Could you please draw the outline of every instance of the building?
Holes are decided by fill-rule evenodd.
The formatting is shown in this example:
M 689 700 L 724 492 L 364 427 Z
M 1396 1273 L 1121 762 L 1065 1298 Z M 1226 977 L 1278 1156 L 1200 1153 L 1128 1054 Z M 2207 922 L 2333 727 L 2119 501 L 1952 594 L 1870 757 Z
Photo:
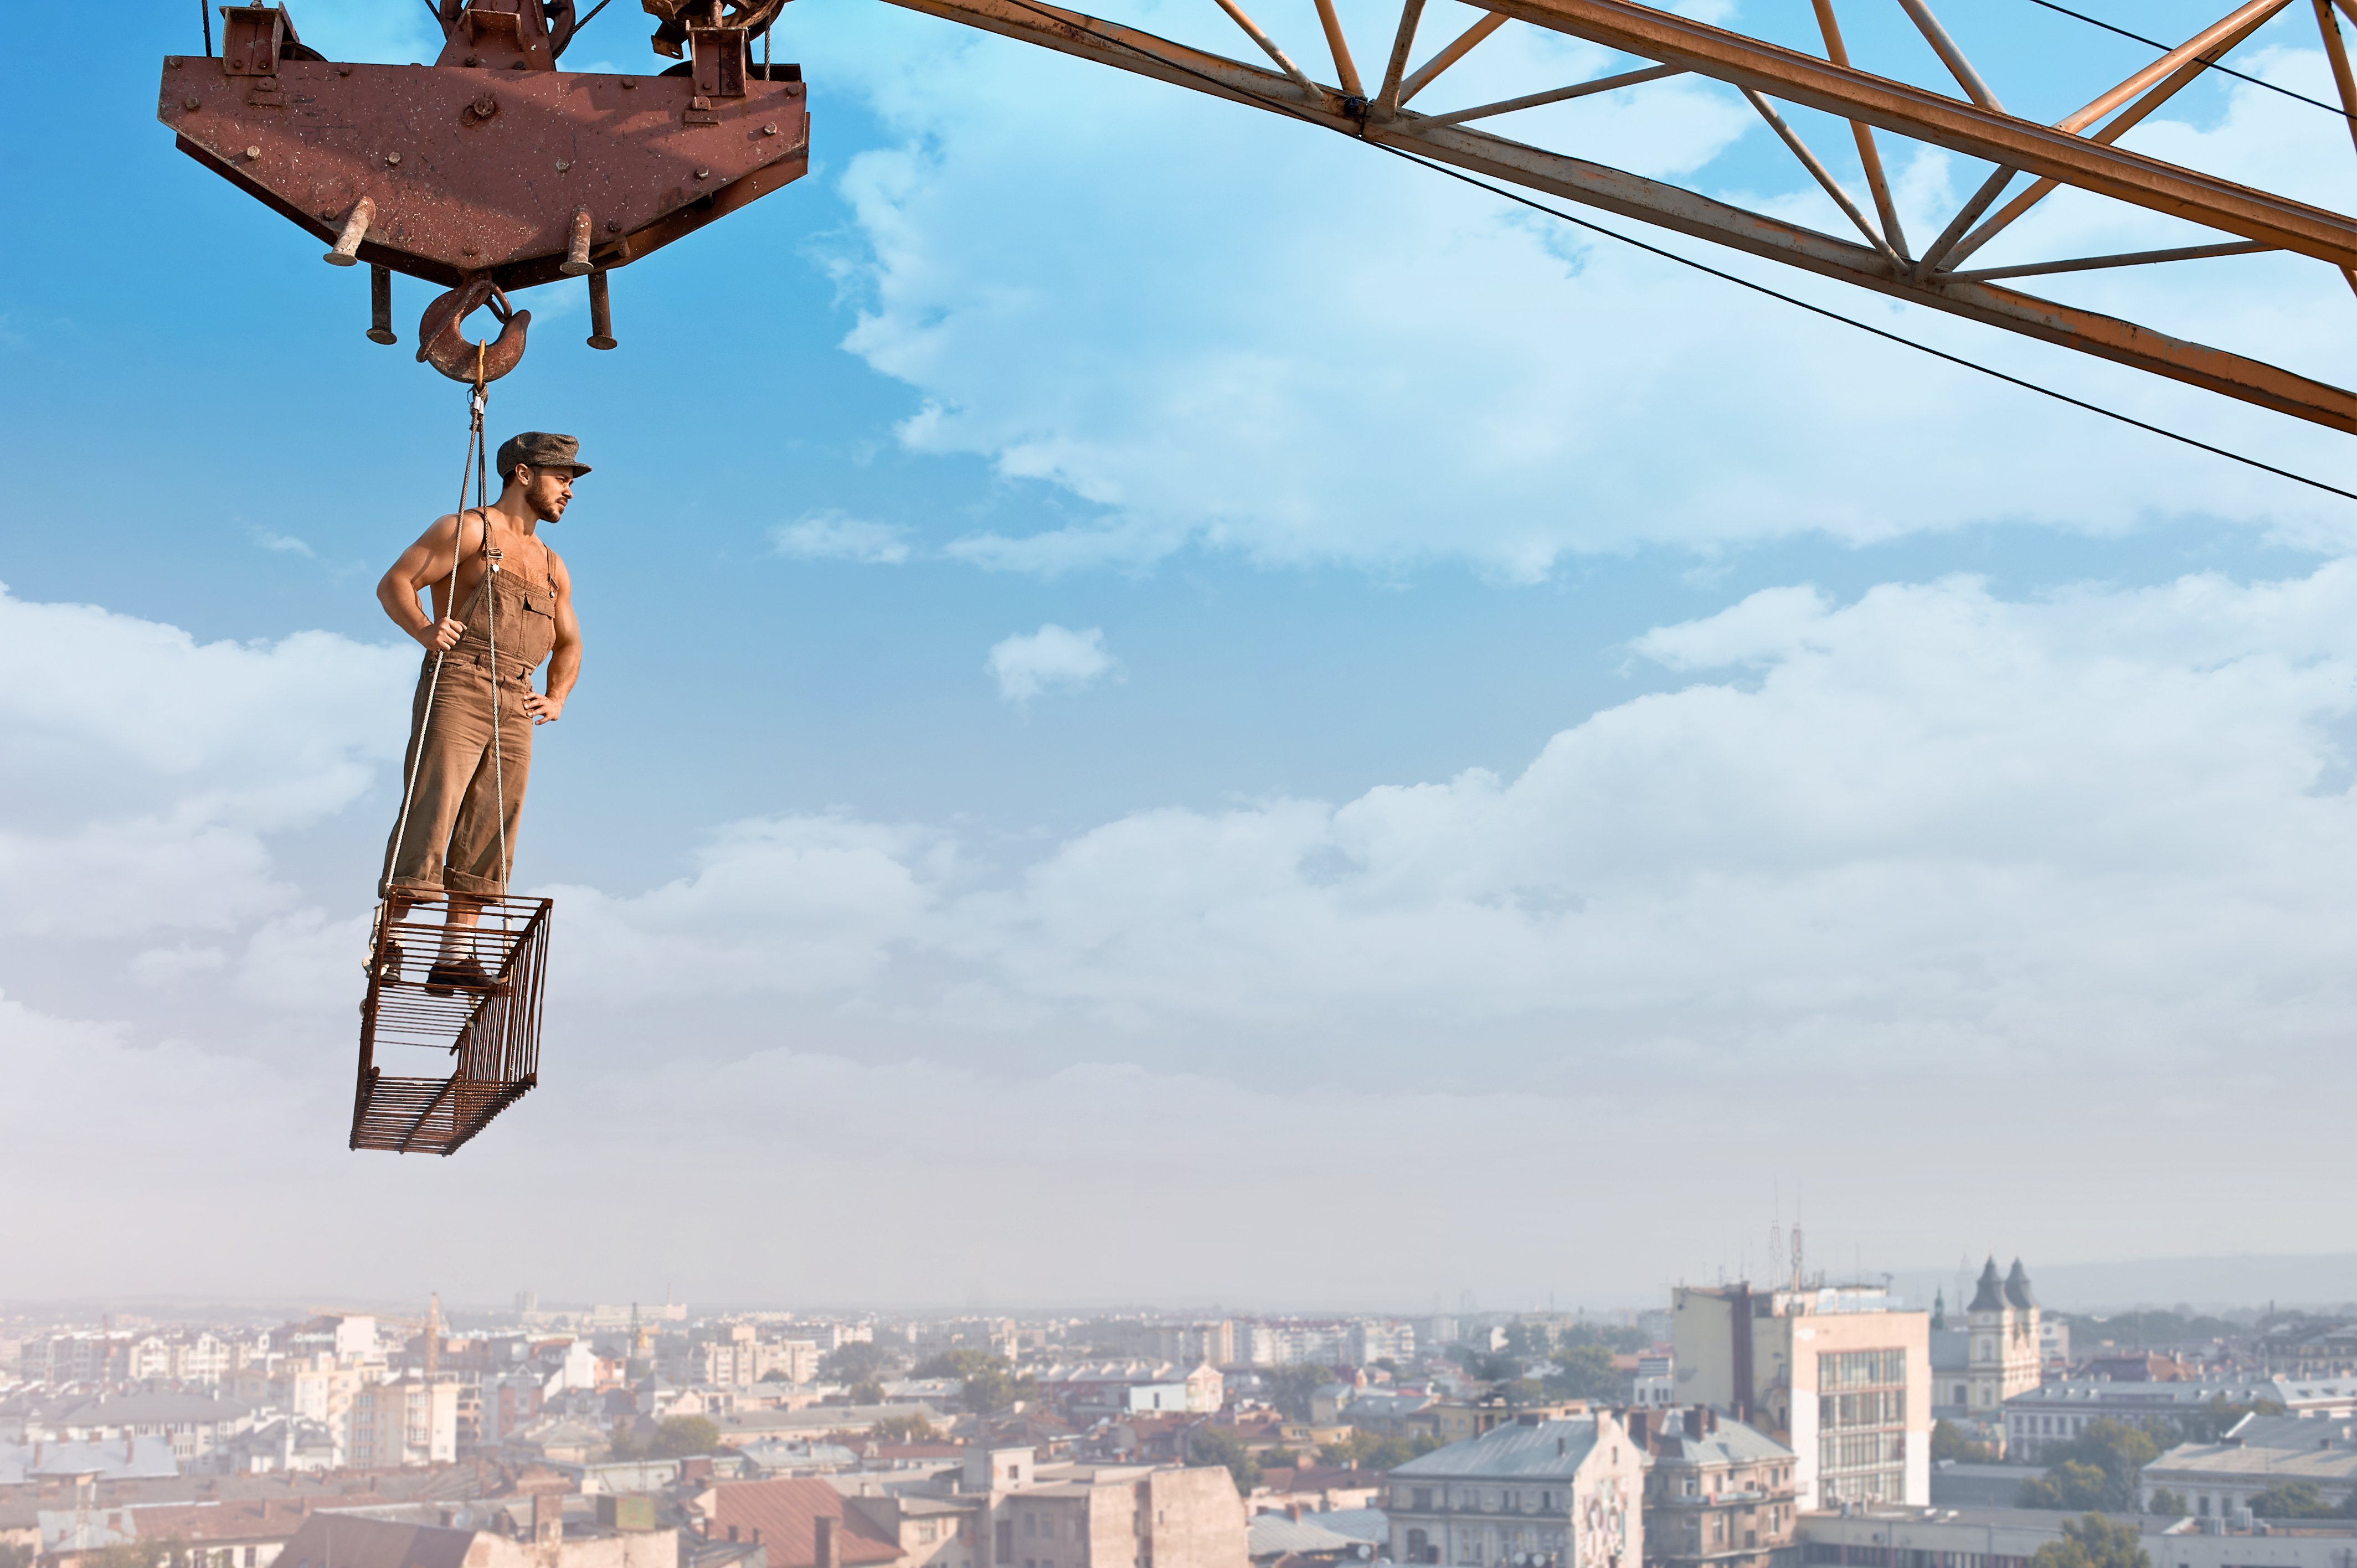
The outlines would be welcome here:
M 24 1439 L 78 1442 L 152 1441 L 169 1449 L 184 1469 L 203 1468 L 216 1448 L 253 1424 L 253 1410 L 242 1402 L 191 1393 L 135 1393 L 108 1397 L 61 1402 L 25 1419 Z
M 2279 1485 L 2304 1482 L 2315 1487 L 2327 1502 L 2337 1504 L 2357 1490 L 2357 1420 L 2251 1415 L 2239 1422 L 2221 1443 L 2179 1444 L 2145 1466 L 2141 1481 L 2143 1500 L 2147 1509 L 2161 1489 L 2175 1491 L 2197 1518 L 2226 1518 L 2249 1507 L 2253 1498 Z
M 1646 1568 L 1767 1568 L 1794 1539 L 1797 1510 L 1794 1505 L 1795 1455 L 1749 1425 L 1703 1405 L 1677 1410 L 1631 1412 L 1627 1418 L 1631 1437 L 1648 1455 L 1643 1503 L 1643 1559 Z
M 1385 1502 L 1391 1527 L 1390 1555 L 1396 1563 L 1493 1568 L 1535 1564 L 1542 1568 L 1638 1568 L 1644 1560 L 1643 1454 L 1615 1416 L 1600 1412 L 1575 1417 L 1550 1418 L 1529 1412 L 1487 1432 L 1418 1457 L 1389 1472 Z
M 1796 1456 L 1795 1503 L 1803 1511 L 1850 1502 L 1929 1503 L 1932 1392 L 1927 1312 L 1903 1310 L 1879 1287 L 1757 1290 L 1739 1284 L 1723 1287 L 1679 1287 L 1673 1295 L 1674 1340 L 1679 1402 L 1716 1407 L 1790 1448 Z
M 344 1449 L 348 1463 L 361 1468 L 390 1467 L 451 1463 L 456 1460 L 457 1416 L 461 1391 L 457 1381 L 429 1380 L 414 1373 L 361 1388 L 352 1401 L 346 1420 Z
M 769 1568 L 1246 1568 L 1243 1507 L 1225 1469 L 1148 1465 L 1039 1464 L 1034 1447 L 969 1448 L 951 1485 L 923 1476 L 866 1491 L 873 1476 L 716 1483 L 689 1503 L 705 1539 L 763 1545 Z
M 2062 1511 L 1981 1509 L 1905 1509 L 1878 1506 L 1803 1515 L 1800 1525 L 1801 1562 L 1814 1568 L 2027 1568 L 2040 1547 L 2061 1542 L 2063 1527 L 2081 1516 Z M 2357 1557 L 2357 1527 L 2345 1520 L 2276 1522 L 2265 1530 L 2228 1527 L 2223 1520 L 2114 1515 L 2114 1522 L 2134 1523 L 2152 1568 L 2344 1568 Z
M 2097 1420 L 2109 1419 L 2133 1423 L 2222 1413 L 2233 1408 L 2272 1403 L 2287 1415 L 2323 1418 L 2357 1416 L 2357 1380 L 2308 1382 L 2272 1379 L 2110 1381 L 2079 1379 L 2050 1383 L 2014 1397 L 2005 1406 L 2007 1455 L 2036 1461 L 2046 1449 L 2075 1439 Z
M 1636 1358 L 1631 1383 L 1631 1403 L 1641 1408 L 1657 1409 L 1669 1407 L 1675 1402 L 1674 1357 L 1670 1353 L 1656 1350 L 1641 1353 Z
M 1247 1534 L 1243 1503 L 1224 1468 L 1037 1463 L 1035 1449 L 970 1449 L 958 1494 L 974 1506 L 977 1540 L 987 1552 L 973 1568 L 1246 1568 Z
M 405 1522 L 347 1513 L 315 1512 L 281 1551 L 274 1568 L 674 1568 L 683 1560 L 678 1530 L 600 1523 L 591 1512 L 567 1520 L 560 1497 L 545 1494 L 533 1498 L 525 1534 Z
M 2009 1273 L 2000 1283 L 1993 1256 L 1987 1260 L 1966 1313 L 1969 1345 L 1967 1410 L 1974 1417 L 1994 1420 L 2008 1400 L 2040 1384 L 2042 1362 L 2040 1314 L 2021 1262 L 2016 1258 Z

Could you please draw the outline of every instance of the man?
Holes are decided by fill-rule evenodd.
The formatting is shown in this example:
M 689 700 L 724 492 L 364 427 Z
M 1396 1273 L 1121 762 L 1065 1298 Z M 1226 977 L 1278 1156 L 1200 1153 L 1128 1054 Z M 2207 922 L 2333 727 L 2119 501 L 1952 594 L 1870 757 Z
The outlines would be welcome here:
M 538 525 L 561 520 L 577 477 L 589 473 L 571 435 L 526 431 L 502 443 L 496 458 L 503 487 L 494 505 L 442 517 L 405 551 L 377 585 L 377 596 L 390 618 L 427 650 L 415 692 L 404 771 L 404 805 L 389 841 L 380 894 L 392 901 L 388 918 L 398 920 L 413 904 L 448 900 L 445 936 L 425 980 L 429 993 L 499 989 L 474 956 L 470 936 L 485 899 L 505 893 L 530 763 L 533 726 L 557 721 L 580 670 L 581 645 L 565 565 L 537 534 Z M 529 678 L 544 659 L 550 660 L 545 693 L 533 690 Z M 388 977 L 400 972 L 398 949 L 389 954 Z M 418 604 L 421 588 L 430 593 L 431 615 Z

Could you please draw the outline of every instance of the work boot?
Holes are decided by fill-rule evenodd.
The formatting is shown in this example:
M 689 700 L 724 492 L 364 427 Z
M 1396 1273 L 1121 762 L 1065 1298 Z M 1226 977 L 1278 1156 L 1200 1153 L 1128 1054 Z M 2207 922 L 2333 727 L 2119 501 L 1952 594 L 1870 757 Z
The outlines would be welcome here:
M 457 990 L 479 991 L 492 995 L 508 994 L 507 983 L 490 975 L 470 953 L 455 959 L 446 956 L 437 959 L 426 976 L 425 991 L 429 995 L 447 996 Z

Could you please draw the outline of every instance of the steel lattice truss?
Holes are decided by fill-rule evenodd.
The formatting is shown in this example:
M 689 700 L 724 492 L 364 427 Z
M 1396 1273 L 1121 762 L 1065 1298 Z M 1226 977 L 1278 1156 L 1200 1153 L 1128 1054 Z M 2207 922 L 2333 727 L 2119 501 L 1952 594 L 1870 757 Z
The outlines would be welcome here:
M 1832 0 L 1813 0 L 1824 53 L 1803 52 L 1623 0 L 1468 0 L 1488 14 L 1413 67 L 1426 0 L 1405 0 L 1379 81 L 1368 90 L 1330 0 L 1315 0 L 1337 81 L 1318 81 L 1235 0 L 1215 0 L 1277 69 L 1244 63 L 1039 0 L 891 0 L 894 4 L 1379 142 L 1467 171 L 1691 235 L 1964 317 L 2086 352 L 2343 431 L 2357 432 L 2357 394 L 2259 360 L 2019 290 L 2017 279 L 2272 251 L 2294 252 L 2340 269 L 2357 290 L 2357 219 L 2126 149 L 2118 139 L 2290 5 L 2312 9 L 2356 138 L 2357 85 L 2335 5 L 2357 23 L 2357 0 L 2251 0 L 2051 125 L 2009 113 L 1922 0 L 1899 0 L 1962 91 L 1939 91 L 1865 72 L 1850 65 Z M 1493 116 L 1692 73 L 1738 89 L 1855 227 L 1856 238 L 1820 231 L 1661 181 L 1493 134 L 1478 124 Z M 2193 222 L 2217 232 L 2212 243 L 1975 269 L 1971 258 L 2063 185 Z M 1650 63 L 1541 92 L 1434 113 L 1411 107 L 1443 73 L 1512 20 L 1571 36 Z M 1917 246 L 1900 227 L 1876 133 L 1918 140 L 1996 166 L 1936 236 Z M 1846 120 L 1867 189 L 1862 198 L 1846 188 L 1775 105 L 1781 100 Z

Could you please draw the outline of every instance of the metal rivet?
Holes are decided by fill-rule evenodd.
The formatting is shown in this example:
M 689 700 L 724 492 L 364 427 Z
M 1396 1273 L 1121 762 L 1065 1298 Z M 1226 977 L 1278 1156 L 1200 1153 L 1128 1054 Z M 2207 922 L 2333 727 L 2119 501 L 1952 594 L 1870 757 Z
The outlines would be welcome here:
M 619 80 L 619 86 L 624 89 L 633 89 L 638 85 L 634 78 L 625 77 Z
M 694 178 L 702 180 L 709 177 L 710 170 L 705 167 L 699 167 L 694 172 Z
M 183 99 L 183 109 L 192 112 L 199 110 L 200 106 L 200 100 L 193 95 Z
M 472 55 L 464 58 L 463 65 L 469 68 L 479 67 L 481 63 L 479 58 Z
M 257 145 L 249 145 L 245 150 L 245 156 L 249 159 L 257 159 L 261 155 L 261 148 Z
M 557 171 L 561 173 L 569 171 L 572 166 L 569 160 L 557 159 L 554 166 Z
M 402 156 L 398 151 L 385 155 L 385 162 L 389 166 L 397 166 L 402 162 Z
M 608 232 L 612 233 L 620 231 L 621 226 L 619 220 L 608 220 L 605 226 Z
M 762 126 L 762 134 L 766 136 L 776 136 L 779 133 L 778 126 L 772 122 Z
M 348 66 L 339 66 L 337 70 L 339 77 L 349 77 L 351 73 L 351 68 Z

